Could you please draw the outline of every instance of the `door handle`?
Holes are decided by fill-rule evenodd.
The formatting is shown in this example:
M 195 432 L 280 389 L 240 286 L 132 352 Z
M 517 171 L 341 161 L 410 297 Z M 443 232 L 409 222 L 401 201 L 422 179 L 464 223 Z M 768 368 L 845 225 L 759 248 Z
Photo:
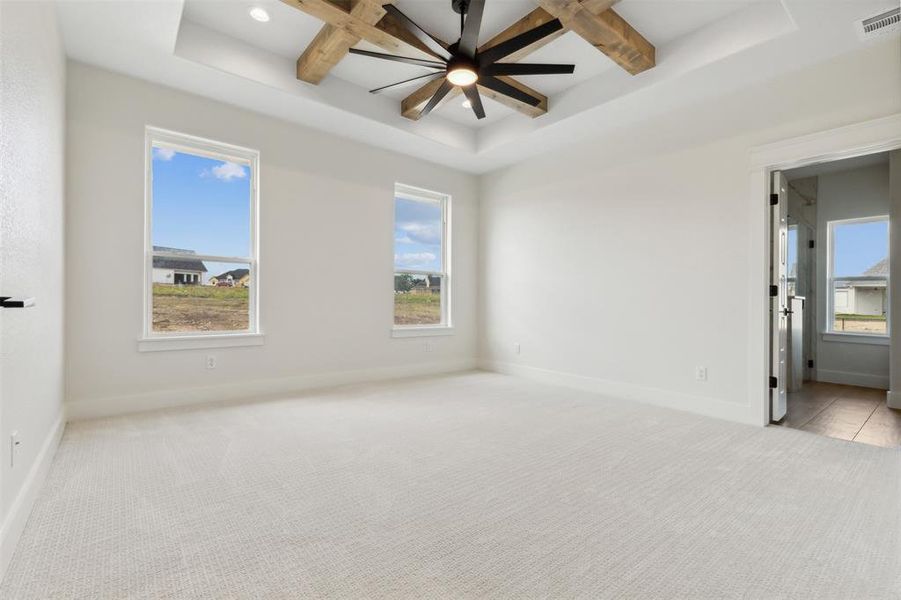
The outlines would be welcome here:
M 34 298 L 19 298 L 0 296 L 0 308 L 25 308 L 34 306 L 35 304 Z

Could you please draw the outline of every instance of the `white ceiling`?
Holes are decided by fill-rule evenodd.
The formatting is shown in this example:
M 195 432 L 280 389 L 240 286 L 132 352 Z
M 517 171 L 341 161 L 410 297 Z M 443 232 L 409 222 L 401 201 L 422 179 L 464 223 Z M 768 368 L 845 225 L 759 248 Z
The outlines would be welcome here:
M 183 19 L 294 61 L 301 54 L 322 26 L 320 21 L 278 0 L 185 0 Z M 755 0 L 623 0 L 615 9 L 653 43 L 661 46 L 747 7 Z M 579 36 L 570 32 L 529 56 L 527 62 L 576 64 L 574 75 L 553 75 L 524 78 L 525 83 L 548 96 L 558 94 L 609 69 L 619 69 L 615 64 Z M 331 71 L 331 75 L 367 90 L 431 72 L 423 68 L 349 55 Z M 459 15 L 452 10 L 450 0 L 399 0 L 395 4 L 417 23 L 441 39 L 454 42 L 459 36 Z M 483 43 L 535 8 L 534 0 L 489 0 L 485 6 L 480 39 Z M 488 126 L 512 115 L 519 119 L 514 110 L 485 98 L 486 118 L 478 121 L 469 109 L 462 108 L 462 98 L 447 103 L 435 111 L 444 117 L 471 128 Z M 266 23 L 258 23 L 248 16 L 249 9 L 255 6 L 265 7 L 272 19 Z M 418 87 L 414 84 L 383 94 L 399 100 Z M 356 47 L 381 52 L 380 48 L 362 42 Z
M 853 50 L 862 44 L 854 32 L 853 21 L 897 5 L 897 0 L 622 0 L 614 8 L 657 47 L 657 67 L 633 78 L 578 36 L 568 33 L 527 58 L 528 62 L 572 62 L 577 66 L 575 76 L 531 76 L 526 83 L 549 96 L 550 112 L 533 120 L 486 99 L 487 118 L 480 122 L 456 100 L 416 123 L 399 116 L 399 100 L 415 87 L 372 96 L 367 90 L 424 72 L 411 67 L 357 56 L 346 57 L 318 87 L 296 80 L 294 62 L 322 25 L 318 21 L 277 0 L 141 0 L 121 3 L 98 0 L 69 0 L 57 2 L 67 53 L 74 59 L 409 154 L 472 172 L 484 172 L 563 146 L 581 138 L 652 117 L 707 96 L 719 94 Z M 437 36 L 450 40 L 458 34 L 458 16 L 450 9 L 449 0 L 396 0 L 402 10 Z M 486 0 L 482 42 L 536 7 L 533 0 Z M 272 17 L 268 23 L 258 23 L 247 16 L 250 6 L 264 6 Z M 679 85 L 692 72 L 692 84 Z M 661 102 L 660 90 L 666 88 L 665 102 Z

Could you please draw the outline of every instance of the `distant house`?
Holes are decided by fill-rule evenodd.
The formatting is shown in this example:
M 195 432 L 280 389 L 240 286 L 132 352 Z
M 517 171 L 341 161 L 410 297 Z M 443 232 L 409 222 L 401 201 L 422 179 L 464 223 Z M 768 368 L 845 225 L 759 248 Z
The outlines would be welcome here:
M 887 290 L 886 283 L 889 272 L 889 263 L 887 257 L 866 270 L 862 275 L 872 277 L 883 277 L 887 279 L 871 281 L 837 281 L 834 293 L 834 313 L 839 314 L 852 314 L 874 316 L 886 315 L 887 305 Z
M 245 268 L 239 268 L 214 276 L 209 279 L 209 284 L 214 286 L 225 285 L 229 287 L 248 287 L 250 278 L 249 275 L 249 269 Z
M 414 278 L 412 290 L 415 293 L 425 294 L 426 293 L 439 294 L 441 290 L 441 276 L 428 275 L 424 278 Z
M 154 256 L 152 265 L 153 269 L 152 279 L 153 283 L 177 285 L 197 285 L 202 283 L 202 278 L 207 269 L 200 259 L 191 257 L 196 253 L 191 250 L 154 246 L 153 251 L 184 255 L 184 258 L 164 257 Z

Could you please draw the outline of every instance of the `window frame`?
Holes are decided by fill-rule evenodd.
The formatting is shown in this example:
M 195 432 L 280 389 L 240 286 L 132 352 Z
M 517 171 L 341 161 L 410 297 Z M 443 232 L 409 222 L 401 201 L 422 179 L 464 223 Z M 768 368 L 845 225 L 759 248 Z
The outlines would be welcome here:
M 398 274 L 405 274 L 425 276 L 438 275 L 441 279 L 440 301 L 441 307 L 441 322 L 437 324 L 414 325 L 399 325 L 394 322 L 395 314 L 395 304 L 392 296 L 391 311 L 392 337 L 421 337 L 453 334 L 452 287 L 453 283 L 451 266 L 452 248 L 451 236 L 452 232 L 452 195 L 401 183 L 395 183 L 392 201 L 392 240 L 396 225 L 396 207 L 398 198 L 405 198 L 412 201 L 439 202 L 441 207 L 442 223 L 441 234 L 440 271 L 397 268 L 395 262 L 396 242 L 392 242 L 392 292 L 394 288 L 394 277 Z
M 260 279 L 259 242 L 259 172 L 260 154 L 257 150 L 151 126 L 145 126 L 144 263 L 142 332 L 138 346 L 140 351 L 147 351 L 258 345 L 264 343 L 259 313 Z M 153 332 L 153 256 L 180 258 L 184 255 L 153 251 L 153 150 L 155 146 L 162 146 L 182 152 L 217 160 L 239 162 L 245 165 L 250 171 L 250 201 L 249 220 L 250 232 L 249 257 L 231 257 L 199 254 L 195 255 L 198 260 L 246 265 L 250 273 L 248 329 L 244 330 L 230 331 Z
M 826 321 L 824 331 L 824 340 L 829 341 L 853 341 L 879 343 L 883 343 L 891 336 L 891 305 L 890 296 L 891 292 L 890 275 L 883 276 L 853 276 L 836 278 L 834 273 L 835 233 L 836 226 L 877 222 L 885 222 L 890 226 L 890 215 L 874 215 L 871 216 L 827 221 L 826 285 Z M 886 281 L 886 333 L 851 332 L 835 330 L 835 280 L 855 282 Z M 887 241 L 887 257 L 891 258 L 891 239 L 890 232 Z

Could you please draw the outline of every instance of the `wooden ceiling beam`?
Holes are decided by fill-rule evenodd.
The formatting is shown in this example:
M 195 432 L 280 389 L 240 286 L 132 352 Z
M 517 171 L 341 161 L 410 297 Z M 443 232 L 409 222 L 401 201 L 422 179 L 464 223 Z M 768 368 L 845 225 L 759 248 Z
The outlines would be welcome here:
M 529 87 L 510 76 L 496 76 L 497 79 L 530 95 L 540 100 L 539 104 L 535 106 L 518 100 L 477 84 L 479 90 L 482 95 L 517 111 L 531 118 L 537 117 L 547 113 L 548 109 L 548 98 L 544 95 Z
M 322 80 L 338 62 L 346 56 L 349 49 L 359 42 L 361 38 L 350 33 L 346 30 L 327 23 L 322 27 L 316 36 L 298 59 L 296 64 L 297 78 L 303 81 L 313 84 L 319 84 Z M 349 15 L 371 25 L 375 25 L 387 13 L 381 6 L 371 0 L 351 0 L 349 7 Z
M 422 51 L 422 46 L 414 44 L 352 14 L 353 7 L 348 7 L 329 0 L 280 0 L 285 4 L 302 11 L 347 34 L 360 40 L 364 40 L 377 46 L 390 53 L 408 56 L 416 58 L 433 58 L 433 54 Z
M 556 18 L 540 7 L 535 9 L 490 39 L 479 47 L 478 51 L 482 52 L 501 43 L 505 42 L 523 33 L 552 21 Z M 565 28 L 553 33 L 526 47 L 505 57 L 502 62 L 515 62 L 525 57 L 566 33 Z
M 578 34 L 631 74 L 635 75 L 656 66 L 656 51 L 653 45 L 613 10 L 605 0 L 537 0 L 540 6 L 561 21 L 565 28 Z M 596 9 L 603 9 L 595 14 Z

